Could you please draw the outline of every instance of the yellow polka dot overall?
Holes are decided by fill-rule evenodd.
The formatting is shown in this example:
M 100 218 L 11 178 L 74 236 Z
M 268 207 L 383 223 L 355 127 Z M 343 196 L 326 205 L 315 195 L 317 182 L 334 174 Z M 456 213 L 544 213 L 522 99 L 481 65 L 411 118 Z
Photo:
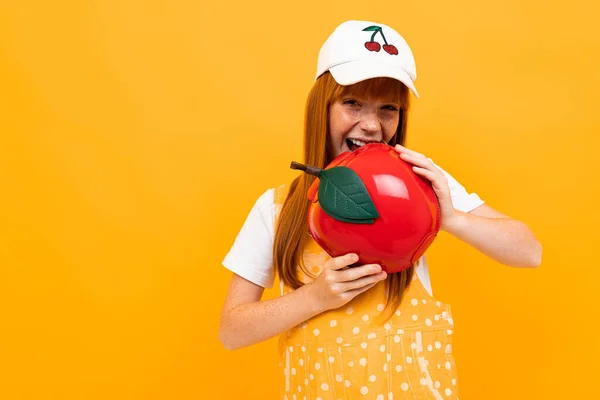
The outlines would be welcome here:
M 320 314 L 281 335 L 280 342 L 282 381 L 281 400 L 311 400 L 370 399 L 374 400 L 409 399 L 458 399 L 456 366 L 452 355 L 451 339 L 453 324 L 449 306 L 436 301 L 427 291 L 415 273 L 409 289 L 405 292 L 402 304 L 395 312 L 391 319 L 384 321 L 379 316 L 384 309 L 385 299 L 384 281 L 355 298 L 343 307 Z M 310 240 L 303 257 L 306 267 L 317 276 L 329 255 L 322 250 L 314 240 Z M 276 218 L 287 194 L 287 186 L 275 188 Z M 282 292 L 286 293 L 293 289 L 282 285 Z M 304 282 L 310 281 L 311 277 L 301 274 Z M 419 261 L 415 268 L 422 267 Z

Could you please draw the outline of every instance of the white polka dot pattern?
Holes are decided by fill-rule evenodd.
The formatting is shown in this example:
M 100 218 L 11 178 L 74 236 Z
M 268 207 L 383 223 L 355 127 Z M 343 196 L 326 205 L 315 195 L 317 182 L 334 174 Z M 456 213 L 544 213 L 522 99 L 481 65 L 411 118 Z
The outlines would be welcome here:
M 357 297 L 339 309 L 322 313 L 298 325 L 281 336 L 282 350 L 280 361 L 282 390 L 280 400 L 331 400 L 352 399 L 379 400 L 410 399 L 458 399 L 459 390 L 452 350 L 454 323 L 449 306 L 436 300 L 429 294 L 415 274 L 399 308 L 390 314 L 385 313 L 385 285 L 381 283 Z M 304 252 L 304 262 L 308 271 L 317 276 L 329 257 L 311 238 Z M 300 277 L 306 284 L 314 278 L 300 272 Z M 384 320 L 383 315 L 391 315 L 390 319 Z

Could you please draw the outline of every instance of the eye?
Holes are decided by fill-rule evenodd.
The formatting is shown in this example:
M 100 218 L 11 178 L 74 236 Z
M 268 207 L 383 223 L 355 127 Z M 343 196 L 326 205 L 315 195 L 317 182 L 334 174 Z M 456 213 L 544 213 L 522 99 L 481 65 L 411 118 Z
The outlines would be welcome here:
M 399 111 L 399 108 L 393 105 L 387 105 L 383 107 L 385 110 L 398 111 Z
M 345 105 L 356 106 L 361 105 L 354 99 L 347 99 L 343 101 L 344 106 Z

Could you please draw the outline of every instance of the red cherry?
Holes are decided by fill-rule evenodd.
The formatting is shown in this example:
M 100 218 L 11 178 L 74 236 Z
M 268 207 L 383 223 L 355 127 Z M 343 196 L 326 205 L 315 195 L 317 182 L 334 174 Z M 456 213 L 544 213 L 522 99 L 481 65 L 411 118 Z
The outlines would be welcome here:
M 398 55 L 398 51 L 396 47 L 393 45 L 384 45 L 383 48 L 386 52 L 392 55 Z
M 365 46 L 369 51 L 373 51 L 377 52 L 379 51 L 381 47 L 379 43 L 378 42 L 370 41 L 372 42 L 367 42 L 366 41 Z M 385 49 L 385 46 L 384 47 Z

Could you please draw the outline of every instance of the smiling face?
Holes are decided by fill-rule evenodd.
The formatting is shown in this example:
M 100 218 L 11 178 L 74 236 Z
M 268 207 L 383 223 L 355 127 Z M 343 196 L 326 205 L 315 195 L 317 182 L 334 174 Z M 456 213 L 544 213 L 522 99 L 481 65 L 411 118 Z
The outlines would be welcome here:
M 365 144 L 374 142 L 383 143 L 388 143 L 397 132 L 402 117 L 401 114 L 403 93 L 398 88 L 397 80 L 390 84 L 389 79 L 382 78 L 369 82 L 362 82 L 356 85 L 345 87 L 342 93 L 333 100 L 329 107 L 327 150 L 328 159 L 332 160 L 344 152 L 353 151 Z

